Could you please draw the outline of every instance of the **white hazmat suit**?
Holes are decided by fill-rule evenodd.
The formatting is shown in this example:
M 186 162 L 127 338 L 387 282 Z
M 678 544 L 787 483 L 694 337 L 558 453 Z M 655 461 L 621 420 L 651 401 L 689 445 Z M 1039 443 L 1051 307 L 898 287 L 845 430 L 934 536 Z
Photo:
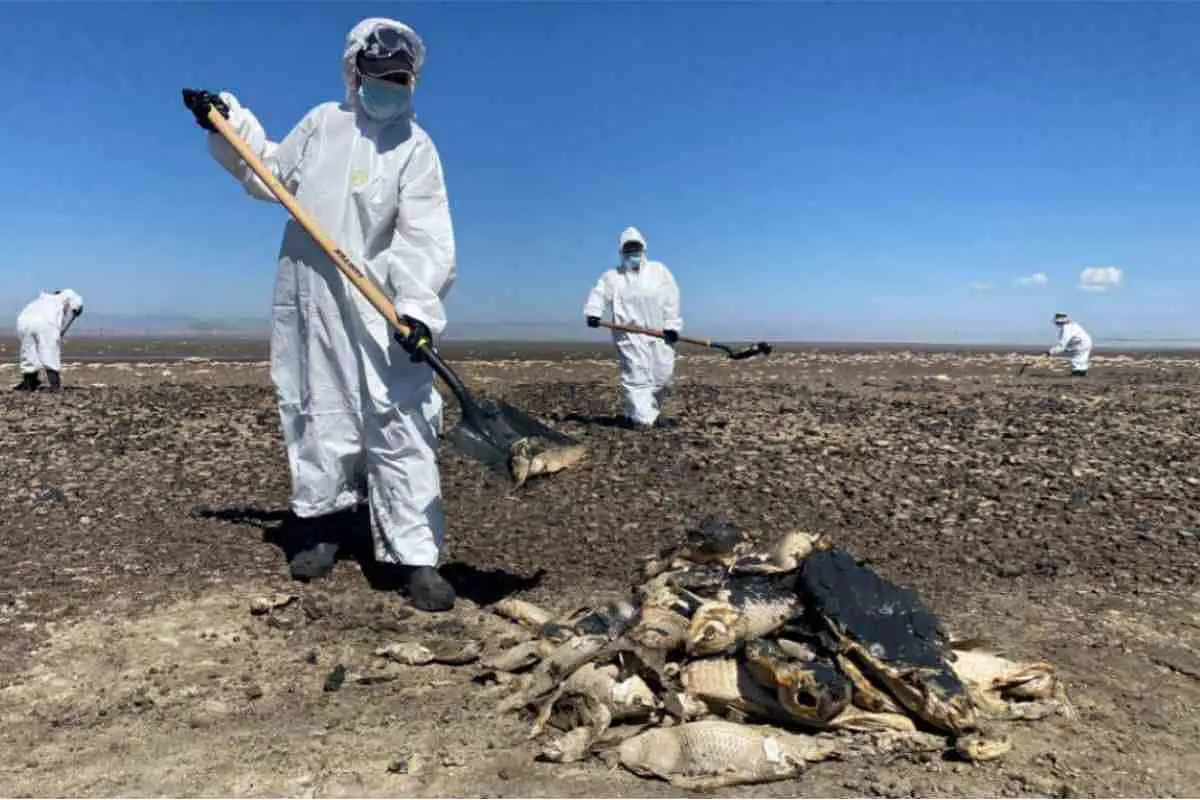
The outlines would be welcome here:
M 1068 319 L 1065 323 L 1061 324 L 1058 341 L 1047 353 L 1052 356 L 1065 354 L 1070 360 L 1072 371 L 1078 373 L 1084 373 L 1088 370 L 1093 342 L 1087 331 L 1078 323 Z
M 679 289 L 671 271 L 661 262 L 644 259 L 639 267 L 631 268 L 623 265 L 606 271 L 589 294 L 584 310 L 585 317 L 602 317 L 606 308 L 611 310 L 613 323 L 682 332 Z M 637 425 L 653 425 L 658 419 L 665 394 L 673 382 L 675 348 L 661 339 L 640 334 L 613 331 L 613 340 L 618 352 L 622 387 L 626 398 L 626 415 Z M 645 239 L 635 227 L 629 227 L 620 235 L 619 244 L 622 249 L 628 242 L 638 242 L 645 248 Z
M 376 560 L 387 563 L 436 567 L 443 541 L 444 527 L 437 456 L 442 406 L 429 366 L 413 363 L 392 336 L 388 323 L 340 272 L 299 224 L 289 219 L 283 237 L 274 294 L 270 372 L 276 388 L 292 483 L 291 509 L 301 519 L 328 515 L 368 500 Z M 349 33 L 341 65 L 347 99 L 315 106 L 280 143 L 269 140 L 258 120 L 229 93 L 220 93 L 229 108 L 228 121 L 350 259 L 367 270 L 395 304 L 398 313 L 424 322 L 436 338 L 447 325 L 443 300 L 456 278 L 455 243 L 440 157 L 432 141 L 409 112 L 380 123 L 365 113 L 358 95 L 355 59 L 370 32 L 381 26 L 396 28 L 414 40 L 415 71 L 419 71 L 426 50 L 409 27 L 392 20 L 370 17 Z M 274 198 L 219 134 L 208 136 L 210 152 L 255 198 L 274 202 Z
M 17 324 L 17 331 L 20 342 L 20 368 L 23 374 L 36 374 L 42 368 L 56 373 L 61 371 L 61 342 L 64 329 L 68 323 L 83 307 L 83 301 L 80 295 L 69 288 L 56 293 L 43 291 L 19 313 Z

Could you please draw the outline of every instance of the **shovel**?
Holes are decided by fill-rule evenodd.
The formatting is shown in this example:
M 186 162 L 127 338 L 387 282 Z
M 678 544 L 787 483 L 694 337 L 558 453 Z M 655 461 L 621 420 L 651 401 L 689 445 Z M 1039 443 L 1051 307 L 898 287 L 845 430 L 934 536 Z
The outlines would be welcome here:
M 712 349 L 718 349 L 724 351 L 731 360 L 742 360 L 758 355 L 769 355 L 773 350 L 772 345 L 766 342 L 759 342 L 747 348 L 736 351 L 730 346 L 711 340 L 679 336 L 678 341 Z M 646 335 L 661 339 L 665 337 L 662 331 L 635 326 L 601 321 L 600 326 L 613 330 Z
M 461 419 L 445 436 L 468 456 L 497 471 L 506 472 L 518 487 L 534 476 L 554 473 L 579 463 L 586 455 L 585 447 L 573 439 L 547 427 L 523 412 L 504 403 L 474 396 L 430 343 L 419 349 L 423 359 L 453 392 L 460 406 Z M 279 201 L 316 242 L 349 282 L 353 284 L 402 337 L 411 332 L 396 312 L 393 304 L 367 273 L 357 265 L 326 236 L 282 184 L 261 162 L 218 110 L 210 106 L 205 113 L 214 130 L 224 138 Z M 184 103 L 190 110 L 197 99 L 197 91 L 184 89 Z

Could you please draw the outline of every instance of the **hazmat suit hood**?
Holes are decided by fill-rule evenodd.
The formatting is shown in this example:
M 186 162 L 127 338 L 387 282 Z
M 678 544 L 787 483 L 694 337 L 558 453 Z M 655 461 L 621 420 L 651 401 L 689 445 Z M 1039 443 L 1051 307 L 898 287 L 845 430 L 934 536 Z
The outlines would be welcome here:
M 353 107 L 361 109 L 357 94 L 358 74 L 356 63 L 356 56 L 366 45 L 367 37 L 376 29 L 385 27 L 396 29 L 409 41 L 413 57 L 414 79 L 420 75 L 426 56 L 426 49 L 421 39 L 412 28 L 398 21 L 387 18 L 374 17 L 365 19 L 354 26 L 347 36 L 342 62 L 343 81 L 346 89 L 346 102 Z M 414 115 L 410 109 L 405 116 L 410 118 Z M 416 80 L 412 85 L 415 93 Z
M 646 241 L 644 237 L 636 227 L 630 226 L 623 231 L 619 238 L 619 245 L 618 252 L 620 253 L 626 244 L 633 242 L 641 244 L 643 249 L 646 250 Z

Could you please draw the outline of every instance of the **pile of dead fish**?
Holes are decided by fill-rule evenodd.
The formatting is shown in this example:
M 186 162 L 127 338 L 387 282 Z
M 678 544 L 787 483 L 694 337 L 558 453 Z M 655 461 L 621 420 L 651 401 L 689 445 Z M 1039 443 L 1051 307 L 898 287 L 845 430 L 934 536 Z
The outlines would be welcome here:
M 1012 746 L 1007 723 L 1072 712 L 1050 664 L 1013 662 L 948 635 L 914 590 L 894 585 L 820 537 L 798 532 L 787 534 L 765 553 L 746 554 L 744 534 L 731 521 L 709 518 L 685 534 L 684 542 L 640 563 L 640 579 L 628 600 L 580 610 L 561 620 L 526 602 L 509 599 L 492 609 L 535 634 L 533 638 L 483 661 L 491 676 L 512 690 L 499 710 L 533 714 L 532 738 L 542 738 L 541 758 L 556 762 L 580 761 L 593 755 L 619 763 L 638 775 L 666 779 L 679 788 L 701 789 L 794 778 L 812 761 L 907 747 L 950 750 L 972 762 L 1001 757 Z

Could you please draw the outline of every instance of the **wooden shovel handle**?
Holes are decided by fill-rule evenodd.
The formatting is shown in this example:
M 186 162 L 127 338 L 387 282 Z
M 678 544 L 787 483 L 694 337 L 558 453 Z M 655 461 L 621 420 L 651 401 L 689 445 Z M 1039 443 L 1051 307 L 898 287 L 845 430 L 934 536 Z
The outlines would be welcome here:
M 638 326 L 600 321 L 600 326 L 614 330 L 651 336 L 658 338 L 663 338 L 663 331 L 646 328 Z M 679 336 L 678 341 L 705 347 L 712 347 L 712 341 L 710 340 Z
M 360 268 L 323 233 L 309 215 L 298 203 L 295 198 L 267 168 L 217 109 L 210 106 L 206 117 L 219 134 L 226 140 L 279 201 L 316 242 L 337 267 L 402 336 L 409 336 L 410 330 L 396 312 L 394 305 L 364 270 Z

